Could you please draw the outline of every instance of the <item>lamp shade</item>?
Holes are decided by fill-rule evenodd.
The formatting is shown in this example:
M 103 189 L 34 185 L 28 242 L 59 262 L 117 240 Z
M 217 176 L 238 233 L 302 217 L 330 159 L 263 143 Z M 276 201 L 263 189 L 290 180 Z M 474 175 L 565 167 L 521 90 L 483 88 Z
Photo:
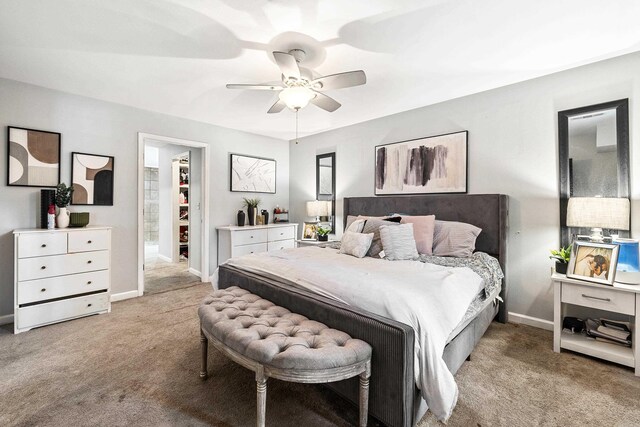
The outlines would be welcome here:
M 317 216 L 321 217 L 325 216 L 329 216 L 331 209 L 331 201 L 320 201 L 316 200 L 314 201 L 308 201 L 306 205 L 307 215 L 313 217 Z
M 580 197 L 579 197 L 569 198 L 567 210 L 567 226 L 573 227 L 599 228 L 621 230 L 629 230 L 629 220 L 630 204 L 627 198 Z
M 303 87 L 288 87 L 280 92 L 279 99 L 287 105 L 287 107 L 293 110 L 297 110 L 306 106 L 307 106 L 310 100 L 316 97 L 316 94 L 311 90 L 307 88 Z

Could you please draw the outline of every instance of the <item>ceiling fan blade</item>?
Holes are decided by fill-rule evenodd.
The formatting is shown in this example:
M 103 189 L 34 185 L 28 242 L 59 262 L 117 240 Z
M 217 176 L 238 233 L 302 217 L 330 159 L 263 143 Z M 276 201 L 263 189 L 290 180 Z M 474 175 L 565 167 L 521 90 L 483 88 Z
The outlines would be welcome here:
M 313 91 L 317 95 L 309 102 L 329 112 L 332 112 L 336 110 L 341 107 L 341 104 L 336 101 L 332 98 L 319 92 Z
M 284 87 L 276 85 L 266 85 L 244 84 L 228 84 L 225 86 L 229 89 L 240 89 L 261 90 L 265 90 L 278 91 L 284 89 Z
M 289 78 L 293 78 L 299 80 L 301 76 L 297 61 L 291 54 L 283 52 L 274 51 L 273 54 L 275 60 L 285 78 L 285 80 Z
M 356 70 L 358 71 L 353 71 L 329 75 L 313 80 L 309 85 L 315 90 L 325 90 L 338 89 L 366 84 L 366 76 L 363 70 Z
M 275 102 L 267 112 L 268 114 L 277 113 L 281 112 L 286 106 L 286 105 L 283 101 L 279 100 Z

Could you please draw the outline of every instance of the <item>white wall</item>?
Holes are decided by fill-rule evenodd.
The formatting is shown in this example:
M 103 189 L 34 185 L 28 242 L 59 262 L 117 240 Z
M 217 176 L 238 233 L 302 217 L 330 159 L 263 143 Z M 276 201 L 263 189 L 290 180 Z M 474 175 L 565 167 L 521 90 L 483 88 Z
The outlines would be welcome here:
M 343 198 L 351 196 L 374 196 L 374 146 L 381 144 L 463 130 L 469 130 L 469 193 L 502 193 L 510 196 L 510 226 L 508 237 L 507 283 L 510 288 L 509 311 L 548 320 L 553 319 L 553 292 L 549 276 L 552 263 L 548 258 L 548 250 L 559 246 L 557 111 L 625 98 L 630 98 L 630 113 L 633 237 L 640 231 L 639 174 L 635 174 L 635 165 L 640 164 L 635 148 L 640 138 L 640 120 L 636 114 L 640 92 L 640 54 L 634 54 L 521 83 L 303 138 L 300 143 L 290 142 L 290 194 L 293 221 L 305 220 L 304 201 L 315 199 L 315 155 L 336 146 L 337 228 L 341 231 Z
M 159 164 L 159 148 L 157 147 L 146 145 L 144 152 L 144 163 L 145 167 L 154 168 L 158 168 Z
M 289 147 L 288 142 L 197 122 L 60 92 L 0 78 L 0 126 L 5 133 L 8 125 L 62 132 L 62 153 L 61 176 L 64 182 L 69 183 L 71 170 L 70 153 L 76 151 L 115 156 L 114 207 L 71 206 L 71 210 L 91 212 L 91 224 L 113 226 L 113 264 L 112 291 L 118 293 L 137 290 L 137 133 L 142 132 L 210 143 L 211 184 L 210 189 L 211 210 L 210 220 L 211 226 L 232 224 L 246 194 L 229 192 L 229 152 L 247 154 L 276 159 L 278 163 L 277 194 L 260 194 L 265 209 L 273 209 L 276 205 L 289 206 Z M 38 212 L 39 188 L 9 187 L 3 182 L 0 186 L 0 299 L 0 319 L 13 313 L 13 229 L 38 227 Z M 211 230 L 211 274 L 217 263 L 216 233 Z M 7 177 L 7 148 L 0 150 L 0 176 Z

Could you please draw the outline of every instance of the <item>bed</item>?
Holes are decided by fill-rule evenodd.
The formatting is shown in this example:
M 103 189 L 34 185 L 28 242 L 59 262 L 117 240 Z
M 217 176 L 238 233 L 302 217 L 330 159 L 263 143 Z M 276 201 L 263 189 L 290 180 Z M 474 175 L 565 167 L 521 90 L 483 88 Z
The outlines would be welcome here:
M 218 286 L 222 288 L 237 285 L 298 313 L 344 331 L 371 344 L 373 348 L 370 406 L 372 415 L 387 426 L 413 426 L 425 412 L 426 407 L 415 384 L 414 355 L 415 336 L 413 328 L 403 323 L 297 288 L 292 288 L 282 281 L 270 278 L 228 265 L 221 265 L 218 274 Z M 435 214 L 437 219 L 464 222 L 478 226 L 483 230 L 476 242 L 476 250 L 495 257 L 506 274 L 507 195 L 456 195 L 369 197 L 345 198 L 343 214 L 345 220 L 348 215 L 367 215 L 380 216 L 395 212 L 413 215 Z M 502 322 L 506 321 L 507 285 L 503 279 L 500 296 L 504 303 L 487 305 L 477 314 L 452 338 L 444 349 L 443 358 L 451 372 L 455 373 L 470 354 L 494 318 Z M 358 381 L 343 381 L 329 386 L 348 400 L 358 403 Z

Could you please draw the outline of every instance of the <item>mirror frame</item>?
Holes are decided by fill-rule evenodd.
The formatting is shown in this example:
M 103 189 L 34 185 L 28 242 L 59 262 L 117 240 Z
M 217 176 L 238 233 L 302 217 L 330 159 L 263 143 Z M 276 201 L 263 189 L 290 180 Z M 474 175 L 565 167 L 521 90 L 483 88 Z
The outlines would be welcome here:
M 571 237 L 566 222 L 568 200 L 570 195 L 570 185 L 569 178 L 570 174 L 569 155 L 569 117 L 599 110 L 616 109 L 617 162 L 618 178 L 618 197 L 630 197 L 629 132 L 628 98 L 619 100 L 572 109 L 558 112 L 558 139 L 559 161 L 560 211 L 560 243 L 562 247 L 571 243 Z M 631 212 L 630 214 L 630 225 L 631 223 Z
M 336 234 L 335 223 L 335 204 L 336 196 L 336 155 L 335 151 L 330 153 L 316 155 L 316 200 L 329 200 L 332 202 L 331 221 L 331 225 L 332 229 L 331 234 Z M 325 158 L 331 158 L 332 164 L 332 195 L 320 195 L 320 161 Z

